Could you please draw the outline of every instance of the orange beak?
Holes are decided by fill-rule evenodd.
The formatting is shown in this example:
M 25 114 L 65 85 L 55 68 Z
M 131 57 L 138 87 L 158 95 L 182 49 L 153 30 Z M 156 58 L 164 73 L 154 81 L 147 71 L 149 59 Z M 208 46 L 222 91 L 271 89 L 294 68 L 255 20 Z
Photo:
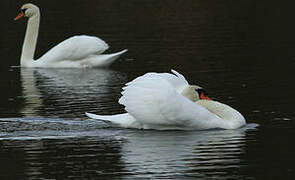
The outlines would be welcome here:
M 203 92 L 202 92 L 200 96 L 200 99 L 207 100 L 211 100 L 209 97 L 205 96 Z
M 21 18 L 25 15 L 23 11 L 22 11 L 17 15 L 18 16 L 13 19 L 16 20 L 17 20 Z

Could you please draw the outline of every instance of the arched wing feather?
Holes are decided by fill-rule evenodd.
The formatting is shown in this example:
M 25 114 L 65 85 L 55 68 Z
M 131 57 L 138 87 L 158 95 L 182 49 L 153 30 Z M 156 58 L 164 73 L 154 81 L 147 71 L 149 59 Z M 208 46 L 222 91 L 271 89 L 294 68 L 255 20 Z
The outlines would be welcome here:
M 175 70 L 171 70 L 171 72 L 174 74 L 168 73 L 158 73 L 158 75 L 168 81 L 173 87 L 174 88 L 180 93 L 184 90 L 182 89 L 184 89 L 189 86 L 189 84 L 186 79 L 185 79 L 183 75 L 182 75 L 176 71 Z
M 79 60 L 87 57 L 91 55 L 97 55 L 102 53 L 110 47 L 104 41 L 99 38 L 91 36 L 81 35 L 79 36 L 74 36 L 70 38 L 63 41 L 56 46 L 51 49 L 45 54 L 39 60 L 46 59 L 47 63 L 49 61 L 54 61 L 73 60 Z
M 143 124 L 154 125 L 165 125 L 184 126 L 191 127 L 194 129 L 204 129 L 204 127 L 212 128 L 209 123 L 215 121 L 219 118 L 217 116 L 211 113 L 205 108 L 193 102 L 187 98 L 181 95 L 174 86 L 178 84 L 172 76 L 174 75 L 166 73 L 148 73 L 135 79 L 127 84 L 122 93 L 123 96 L 120 98 L 119 103 L 125 106 L 126 111 L 132 115 L 138 121 Z

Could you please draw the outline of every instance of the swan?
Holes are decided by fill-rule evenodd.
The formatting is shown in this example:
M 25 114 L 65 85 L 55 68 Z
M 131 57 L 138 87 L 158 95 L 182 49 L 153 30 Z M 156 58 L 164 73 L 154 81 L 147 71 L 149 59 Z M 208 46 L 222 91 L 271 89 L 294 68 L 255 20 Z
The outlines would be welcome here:
M 123 87 L 122 96 L 119 100 L 119 103 L 125 106 L 126 113 L 111 115 L 98 115 L 86 112 L 86 116 L 93 119 L 97 119 L 112 123 L 120 127 L 129 128 L 164 130 L 196 130 L 219 129 L 236 129 L 245 125 L 246 123 L 245 119 L 241 113 L 227 105 L 210 99 L 207 94 L 204 88 L 196 85 L 189 85 L 189 84 L 183 75 L 174 70 L 171 70 L 172 73 L 148 73 L 139 77 L 128 83 Z
M 121 51 L 116 53 L 110 54 L 101 54 L 109 48 L 108 44 L 99 38 L 91 36 L 84 35 L 74 36 L 63 41 L 51 49 L 45 54 L 38 59 L 34 61 L 34 55 L 39 31 L 40 15 L 40 11 L 38 7 L 33 4 L 29 3 L 22 6 L 19 13 L 15 19 L 17 20 L 23 17 L 28 17 L 27 28 L 23 45 L 20 63 L 21 67 L 29 67 L 52 68 L 72 68 L 103 67 L 107 67 L 113 63 L 119 56 L 127 51 L 127 49 Z

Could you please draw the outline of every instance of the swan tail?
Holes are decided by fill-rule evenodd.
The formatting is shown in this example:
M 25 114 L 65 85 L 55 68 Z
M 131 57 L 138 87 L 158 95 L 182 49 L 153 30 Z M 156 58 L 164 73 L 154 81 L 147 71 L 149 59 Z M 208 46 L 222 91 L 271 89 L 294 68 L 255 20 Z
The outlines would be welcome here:
M 99 57 L 92 59 L 94 60 L 91 60 L 90 66 L 93 67 L 107 67 L 109 66 L 124 53 L 128 51 L 129 50 L 126 49 L 122 50 L 122 51 L 110 54 L 101 54 L 97 56 Z
M 119 56 L 123 54 L 128 51 L 128 49 L 124 49 L 124 50 L 114 53 L 108 54 L 102 54 L 98 53 L 97 55 L 102 55 L 114 57 L 112 56 Z
M 135 128 L 140 129 L 142 128 L 140 123 L 137 122 L 134 117 L 127 113 L 112 115 L 99 115 L 91 113 L 86 112 L 85 115 L 92 119 L 106 121 L 104 122 L 111 123 L 120 127 L 129 128 Z
M 86 112 L 85 115 L 92 119 L 99 120 L 107 121 L 112 122 L 113 116 L 116 116 L 114 115 L 98 115 L 91 113 Z
M 116 53 L 110 54 L 111 55 L 115 56 L 119 56 L 124 53 L 128 51 L 128 49 L 125 49 L 121 51 Z

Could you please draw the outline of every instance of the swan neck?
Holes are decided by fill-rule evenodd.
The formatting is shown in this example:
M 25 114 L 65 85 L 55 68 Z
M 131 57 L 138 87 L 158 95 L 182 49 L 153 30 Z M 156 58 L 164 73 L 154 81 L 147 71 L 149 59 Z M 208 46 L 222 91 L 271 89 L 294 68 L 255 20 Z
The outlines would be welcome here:
M 233 110 L 226 105 L 218 102 L 216 101 L 200 100 L 198 101 L 196 101 L 196 103 L 204 107 L 212 113 L 216 115 L 222 119 L 224 119 L 228 116 L 230 117 L 233 112 Z
M 28 66 L 28 64 L 33 62 L 34 60 L 34 55 L 36 47 L 39 30 L 40 17 L 40 13 L 39 12 L 33 16 L 29 18 L 27 25 L 27 27 L 24 41 L 22 50 L 21 61 L 21 66 Z
M 246 123 L 245 119 L 242 114 L 241 115 L 238 111 L 227 105 L 216 101 L 206 100 L 198 100 L 200 101 L 196 101 L 196 103 L 202 106 L 215 115 L 225 121 L 218 121 L 219 125 L 218 127 L 220 127 L 226 129 L 235 129 L 239 127 L 240 127 Z

